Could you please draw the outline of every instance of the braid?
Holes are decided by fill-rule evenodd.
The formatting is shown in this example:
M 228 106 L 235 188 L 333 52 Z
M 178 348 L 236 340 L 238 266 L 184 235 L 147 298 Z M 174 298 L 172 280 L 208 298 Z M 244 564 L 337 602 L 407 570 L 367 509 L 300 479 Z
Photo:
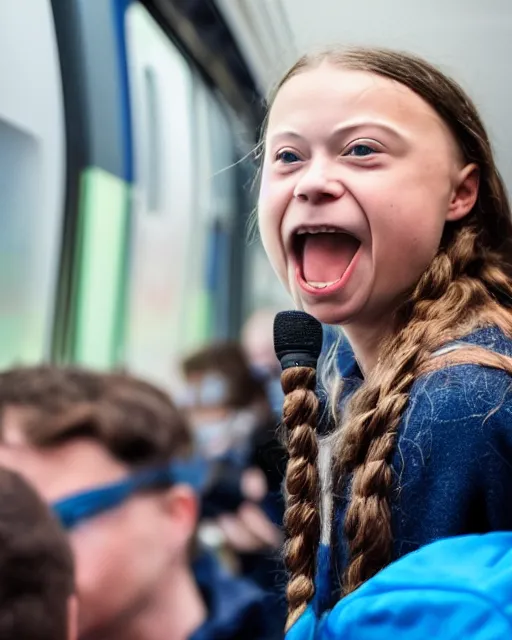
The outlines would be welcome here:
M 283 411 L 283 422 L 286 429 L 289 454 L 286 476 L 287 507 L 284 520 L 287 536 L 285 547 L 285 561 L 289 574 L 289 580 L 287 589 L 288 609 L 287 630 L 302 613 L 314 594 L 314 582 L 316 566 L 316 555 L 319 542 L 320 528 L 320 517 L 318 509 L 319 483 L 317 464 L 318 450 L 317 438 L 315 433 L 319 402 L 315 394 L 316 370 L 308 367 L 294 367 L 284 371 L 281 377 L 282 385 L 285 396 Z
M 410 390 L 416 378 L 430 366 L 432 353 L 443 344 L 462 335 L 484 317 L 488 309 L 496 313 L 488 316 L 512 334 L 512 322 L 508 313 L 500 312 L 493 292 L 497 290 L 512 300 L 512 286 L 495 255 L 478 247 L 478 235 L 474 226 L 468 225 L 458 229 L 439 252 L 407 301 L 397 312 L 395 334 L 382 347 L 379 361 L 365 383 L 353 397 L 350 404 L 348 420 L 341 437 L 339 462 L 341 479 L 352 473 L 351 495 L 345 519 L 345 531 L 350 552 L 350 559 L 344 579 L 344 591 L 348 594 L 390 562 L 392 555 L 392 541 L 390 497 L 393 483 L 391 463 L 399 424 L 408 402 Z M 495 355 L 482 355 L 476 348 L 469 361 L 512 371 L 511 360 Z

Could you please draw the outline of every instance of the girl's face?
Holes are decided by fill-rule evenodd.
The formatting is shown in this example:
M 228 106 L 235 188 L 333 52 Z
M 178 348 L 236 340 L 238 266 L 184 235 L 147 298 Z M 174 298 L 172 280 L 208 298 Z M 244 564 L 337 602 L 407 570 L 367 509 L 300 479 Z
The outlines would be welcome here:
M 449 130 L 434 110 L 416 94 L 401 84 L 370 73 L 351 71 L 325 63 L 290 78 L 279 91 L 269 115 L 259 205 L 259 222 L 264 246 L 275 270 L 292 295 L 297 305 L 323 322 L 333 324 L 380 323 L 393 309 L 403 293 L 416 283 L 437 252 L 445 222 L 460 218 L 470 211 L 475 201 L 478 179 L 474 165 L 464 167 L 456 144 Z

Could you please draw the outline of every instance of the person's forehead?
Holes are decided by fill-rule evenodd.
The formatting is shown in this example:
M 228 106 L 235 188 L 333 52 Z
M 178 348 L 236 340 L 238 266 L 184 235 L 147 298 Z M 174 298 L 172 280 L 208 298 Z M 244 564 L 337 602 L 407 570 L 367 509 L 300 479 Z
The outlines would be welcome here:
M 311 113 L 315 112 L 322 121 L 336 121 L 340 123 L 351 120 L 362 120 L 366 118 L 383 119 L 404 126 L 443 125 L 442 120 L 431 106 L 409 88 L 393 80 L 369 72 L 348 70 L 338 66 L 325 63 L 317 67 L 303 71 L 288 80 L 280 89 L 270 110 L 268 129 L 269 133 L 282 126 L 293 126 L 311 121 Z
M 31 407 L 27 407 L 14 405 L 8 405 L 2 409 L 1 422 L 2 441 L 7 444 L 15 446 L 21 445 L 26 442 L 25 431 L 25 426 L 28 422 L 37 418 L 38 414 L 37 410 Z
M 122 463 L 115 460 L 105 448 L 93 440 L 79 438 L 55 447 L 45 448 L 36 448 L 25 443 L 13 444 L 0 443 L 0 465 L 21 473 L 40 493 L 47 501 L 51 502 L 73 493 L 90 489 L 100 485 L 122 479 L 129 471 Z

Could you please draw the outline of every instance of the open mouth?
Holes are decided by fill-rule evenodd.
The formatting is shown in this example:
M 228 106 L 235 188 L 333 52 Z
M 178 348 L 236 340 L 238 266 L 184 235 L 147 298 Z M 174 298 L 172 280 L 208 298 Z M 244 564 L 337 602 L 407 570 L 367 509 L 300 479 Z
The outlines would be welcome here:
M 359 249 L 361 242 L 354 236 L 338 228 L 337 227 L 301 227 L 293 234 L 293 251 L 300 276 L 305 283 L 316 290 L 329 289 L 341 281 Z

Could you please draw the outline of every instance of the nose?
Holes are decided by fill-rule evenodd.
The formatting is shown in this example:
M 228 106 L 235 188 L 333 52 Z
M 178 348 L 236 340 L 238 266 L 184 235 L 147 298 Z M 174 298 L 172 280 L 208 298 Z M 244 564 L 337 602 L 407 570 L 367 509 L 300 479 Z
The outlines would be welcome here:
M 345 191 L 344 186 L 341 181 L 334 176 L 327 166 L 323 164 L 318 163 L 310 166 L 300 177 L 293 192 L 294 197 L 298 200 L 315 204 L 326 202 L 340 198 Z

